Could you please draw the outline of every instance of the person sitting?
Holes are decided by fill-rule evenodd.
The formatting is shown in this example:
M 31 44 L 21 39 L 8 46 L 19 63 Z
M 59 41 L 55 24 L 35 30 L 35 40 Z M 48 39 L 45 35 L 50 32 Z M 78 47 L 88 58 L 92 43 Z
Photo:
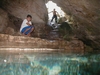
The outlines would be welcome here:
M 32 21 L 31 23 L 32 17 L 31 15 L 27 15 L 27 16 L 26 20 L 25 18 L 21 26 L 20 31 L 22 34 L 22 35 L 26 36 L 30 36 L 31 32 L 35 29 L 34 28 L 32 25 Z

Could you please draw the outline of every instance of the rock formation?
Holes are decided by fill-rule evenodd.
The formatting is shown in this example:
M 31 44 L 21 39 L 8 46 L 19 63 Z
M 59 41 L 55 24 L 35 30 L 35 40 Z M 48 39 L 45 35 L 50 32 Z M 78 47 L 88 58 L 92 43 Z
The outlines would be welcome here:
M 71 26 L 74 32 L 74 35 L 79 39 L 83 41 L 86 45 L 90 46 L 95 50 L 99 50 L 100 48 L 100 35 L 99 37 L 100 31 L 99 32 L 100 28 L 100 0 L 69 0 L 50 0 L 52 1 L 56 3 L 57 3 L 58 7 L 59 5 L 65 13 L 73 17 L 74 21 L 74 24 Z M 47 10 L 45 4 L 45 3 L 49 1 L 49 0 L 18 0 L 0 0 L 0 32 L 3 33 L 8 33 L 8 32 L 10 28 L 12 33 L 13 31 L 15 35 L 16 31 L 18 32 L 19 29 L 22 21 L 26 16 L 27 14 L 31 14 L 33 16 L 33 20 L 32 20 L 36 29 L 34 35 L 39 35 L 37 36 L 44 35 L 45 35 L 47 19 L 48 18 L 47 13 L 48 15 Z M 5 28 L 5 30 L 7 29 L 8 31 L 4 31 Z
M 54 50 L 52 49 L 57 49 L 57 51 L 69 53 L 79 53 L 83 54 L 84 52 L 84 46 L 83 42 L 76 39 L 74 39 L 69 42 L 70 41 L 60 40 L 47 40 L 38 38 L 34 38 L 21 36 L 14 36 L 2 34 L 0 34 L 0 42 L 1 40 L 0 45 L 1 50 L 0 48 L 1 51 L 2 49 L 5 50 L 7 48 L 9 52 L 9 48 L 16 48 L 14 49 L 18 48 L 17 49 L 19 48 L 18 52 L 19 51 L 20 51 L 21 48 L 22 50 L 23 51 L 28 48 L 32 49 L 31 50 L 35 48 L 45 48 L 42 50 L 38 51 L 41 52 L 39 51 L 44 51 L 44 49 L 45 49 L 45 52 L 50 52 L 48 51 L 52 52 Z
M 8 17 L 7 14 L 4 10 L 0 9 L 0 34 L 2 32 L 3 33 L 5 28 L 6 28 L 8 24 L 7 25 L 8 21 Z
M 22 22 L 22 20 L 24 20 L 28 14 L 32 15 L 33 17 L 32 21 L 36 29 L 35 32 L 36 35 L 42 35 L 44 33 L 45 27 L 47 20 L 47 10 L 45 5 L 45 1 L 43 0 L 23 0 L 25 1 L 21 0 L 14 0 L 16 1 L 10 0 L 1 0 L 0 3 L 0 7 L 7 12 L 9 19 L 11 23 L 9 24 L 10 26 L 11 27 L 18 31 Z
M 78 38 L 84 42 L 86 44 L 92 47 L 96 50 L 100 49 L 100 44 L 99 46 L 100 40 L 100 35 L 99 37 L 100 31 L 100 0 L 90 0 L 92 1 L 86 0 L 50 0 L 52 1 L 56 3 L 57 3 L 57 5 L 61 7 L 63 11 L 64 11 L 68 14 L 72 16 L 74 19 L 74 25 L 71 27 L 73 27 L 77 38 Z

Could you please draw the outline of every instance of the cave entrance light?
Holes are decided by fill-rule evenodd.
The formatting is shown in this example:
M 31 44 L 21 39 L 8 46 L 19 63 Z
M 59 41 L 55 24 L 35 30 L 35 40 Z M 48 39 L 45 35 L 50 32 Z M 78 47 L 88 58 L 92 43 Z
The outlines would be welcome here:
M 56 10 L 58 13 L 60 17 L 64 17 L 65 15 L 64 11 L 60 8 L 62 7 L 57 6 L 57 4 L 51 1 L 48 1 L 46 4 L 47 9 L 48 11 L 48 20 L 51 20 L 53 15 L 51 12 L 49 15 L 49 12 L 53 11 L 53 9 L 57 9 Z M 58 19 L 59 19 L 59 18 L 58 17 Z

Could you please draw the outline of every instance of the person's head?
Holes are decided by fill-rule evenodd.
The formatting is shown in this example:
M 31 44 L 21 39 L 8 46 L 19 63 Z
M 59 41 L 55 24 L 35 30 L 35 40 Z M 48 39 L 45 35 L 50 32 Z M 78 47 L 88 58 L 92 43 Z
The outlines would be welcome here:
M 32 20 L 32 16 L 31 15 L 27 15 L 27 20 L 30 21 Z
M 56 10 L 55 8 L 54 11 Z

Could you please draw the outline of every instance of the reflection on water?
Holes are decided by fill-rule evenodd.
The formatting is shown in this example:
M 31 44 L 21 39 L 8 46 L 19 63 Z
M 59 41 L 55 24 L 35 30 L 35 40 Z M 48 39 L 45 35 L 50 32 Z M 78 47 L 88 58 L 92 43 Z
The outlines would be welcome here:
M 53 54 L 47 53 L 33 53 L 29 54 L 0 54 L 0 75 L 99 75 L 100 73 L 100 54 L 92 55 L 68 55 L 60 53 L 51 53 Z

